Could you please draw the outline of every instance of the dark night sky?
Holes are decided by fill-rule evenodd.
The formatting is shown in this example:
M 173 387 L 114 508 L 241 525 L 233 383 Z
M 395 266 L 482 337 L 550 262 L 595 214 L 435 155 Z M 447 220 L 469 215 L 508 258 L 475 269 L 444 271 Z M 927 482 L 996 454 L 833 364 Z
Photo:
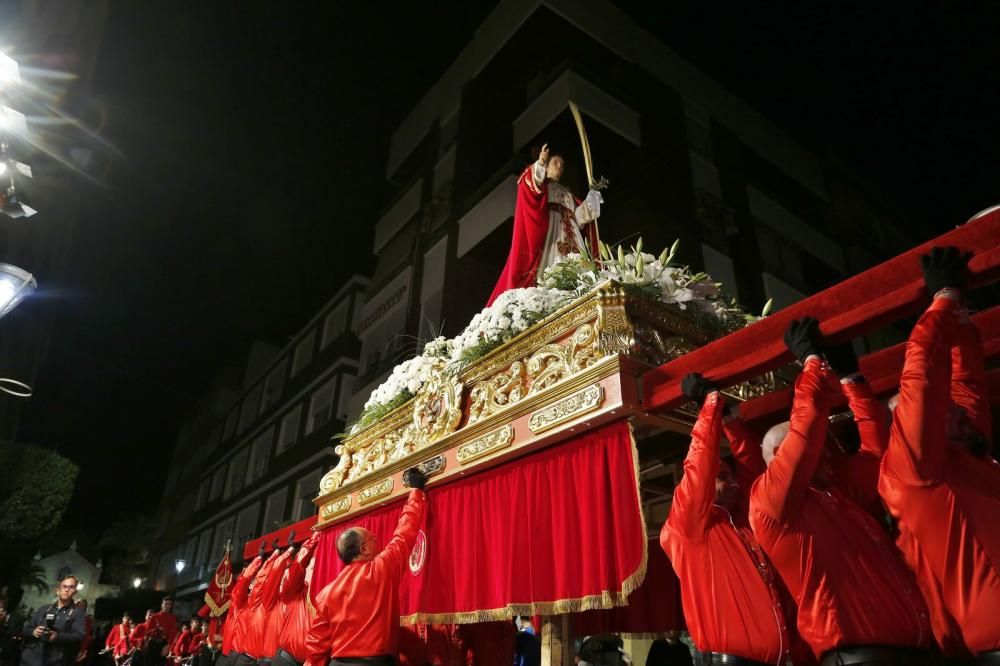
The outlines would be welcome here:
M 93 93 L 109 113 L 105 136 L 124 154 L 108 175 L 108 189 L 86 189 L 67 284 L 46 285 L 64 295 L 51 353 L 36 383 L 21 432 L 24 440 L 54 445 L 83 466 L 76 503 L 65 522 L 98 533 L 122 509 L 154 512 L 179 422 L 211 378 L 224 366 L 240 363 L 253 337 L 284 343 L 355 270 L 371 270 L 371 228 L 386 198 L 382 175 L 388 136 L 402 116 L 454 58 L 495 3 L 346 3 L 126 2 L 112 2 Z M 995 120 L 1000 114 L 996 13 L 979 4 L 951 3 L 946 15 L 934 15 L 930 3 L 754 3 L 734 12 L 737 3 L 618 3 L 673 48 L 776 121 L 808 147 L 845 161 L 889 205 L 925 228 L 942 231 L 997 200 L 996 174 L 1000 156 Z

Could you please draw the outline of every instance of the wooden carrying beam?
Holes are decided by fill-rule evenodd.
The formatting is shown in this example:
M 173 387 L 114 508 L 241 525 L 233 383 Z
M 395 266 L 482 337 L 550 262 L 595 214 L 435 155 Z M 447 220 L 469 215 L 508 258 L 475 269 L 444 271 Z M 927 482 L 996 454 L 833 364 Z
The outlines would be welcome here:
M 896 392 L 899 383 L 905 352 L 905 342 L 867 355 L 859 360 L 860 369 L 876 395 L 886 396 Z M 787 418 L 788 412 L 793 396 L 793 389 L 789 387 L 750 400 L 740 405 L 740 415 L 743 420 L 756 427 L 763 428 Z M 989 310 L 973 315 L 972 321 L 979 331 L 983 343 L 984 355 L 987 360 L 1000 356 L 1000 306 L 995 306 Z M 834 411 L 843 408 L 846 404 L 846 398 L 841 396 L 834 402 Z
M 647 411 L 662 411 L 676 407 L 686 401 L 680 390 L 680 379 L 689 372 L 700 372 L 721 386 L 730 386 L 774 369 L 792 360 L 782 341 L 782 335 L 792 320 L 807 316 L 819 318 L 824 336 L 834 342 L 847 340 L 917 312 L 928 302 L 918 258 L 936 246 L 954 246 L 975 253 L 969 264 L 972 286 L 981 286 L 1000 279 L 1000 209 L 994 209 L 953 230 L 883 263 L 790 306 L 756 323 L 649 371 L 643 375 L 643 408 Z

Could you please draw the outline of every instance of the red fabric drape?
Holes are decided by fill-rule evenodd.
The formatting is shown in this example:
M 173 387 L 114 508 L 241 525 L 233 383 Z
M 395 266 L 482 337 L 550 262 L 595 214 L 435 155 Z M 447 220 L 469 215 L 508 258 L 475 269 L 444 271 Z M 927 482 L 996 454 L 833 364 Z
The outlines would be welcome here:
M 647 541 L 648 569 L 644 582 L 628 599 L 628 606 L 603 610 L 592 610 L 573 616 L 575 637 L 604 633 L 658 634 L 673 630 L 679 630 L 685 627 L 681 603 L 679 582 L 665 553 L 655 538 Z
M 549 218 L 547 201 L 548 191 L 547 184 L 543 184 L 541 188 L 535 186 L 532 175 L 533 165 L 529 165 L 518 179 L 512 243 L 508 258 L 493 292 L 485 305 L 490 306 L 504 292 L 513 289 L 534 286 L 538 267 L 549 226 Z
M 467 623 L 506 619 L 515 614 L 552 614 L 618 606 L 643 580 L 646 562 L 646 533 L 638 499 L 637 456 L 628 424 L 619 422 L 477 475 L 430 490 L 428 508 L 422 528 L 426 538 L 426 560 L 419 573 L 406 572 L 401 590 L 402 623 Z M 317 547 L 311 592 L 315 595 L 343 568 L 334 548 L 337 536 L 348 526 L 366 526 L 385 544 L 395 528 L 402 507 L 398 503 L 326 530 Z

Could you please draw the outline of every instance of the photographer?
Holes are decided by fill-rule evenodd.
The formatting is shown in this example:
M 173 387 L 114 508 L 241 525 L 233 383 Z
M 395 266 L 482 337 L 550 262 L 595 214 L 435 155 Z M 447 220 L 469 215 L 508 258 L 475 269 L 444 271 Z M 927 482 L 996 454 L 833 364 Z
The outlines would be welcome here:
M 75 576 L 69 575 L 62 578 L 57 585 L 56 590 L 57 597 L 56 602 L 39 608 L 31 619 L 24 624 L 23 633 L 25 642 L 21 657 L 21 666 L 71 666 L 84 639 L 86 631 L 85 615 L 77 607 L 73 599 L 79 583 Z

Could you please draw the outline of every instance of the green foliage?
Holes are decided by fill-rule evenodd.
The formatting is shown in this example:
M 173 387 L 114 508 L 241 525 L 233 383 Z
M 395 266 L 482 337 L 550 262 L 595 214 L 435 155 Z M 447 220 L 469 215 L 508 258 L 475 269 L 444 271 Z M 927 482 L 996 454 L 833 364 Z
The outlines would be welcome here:
M 353 424 L 349 424 L 345 433 L 341 433 L 337 438 L 344 438 L 352 432 L 359 432 L 369 427 L 414 397 L 414 394 L 407 390 L 403 390 L 387 403 L 375 406 L 361 413 L 359 417 Z
M 4 442 L 0 444 L 0 538 L 21 542 L 37 540 L 58 526 L 73 493 L 79 470 L 75 464 L 50 449 L 32 445 Z

